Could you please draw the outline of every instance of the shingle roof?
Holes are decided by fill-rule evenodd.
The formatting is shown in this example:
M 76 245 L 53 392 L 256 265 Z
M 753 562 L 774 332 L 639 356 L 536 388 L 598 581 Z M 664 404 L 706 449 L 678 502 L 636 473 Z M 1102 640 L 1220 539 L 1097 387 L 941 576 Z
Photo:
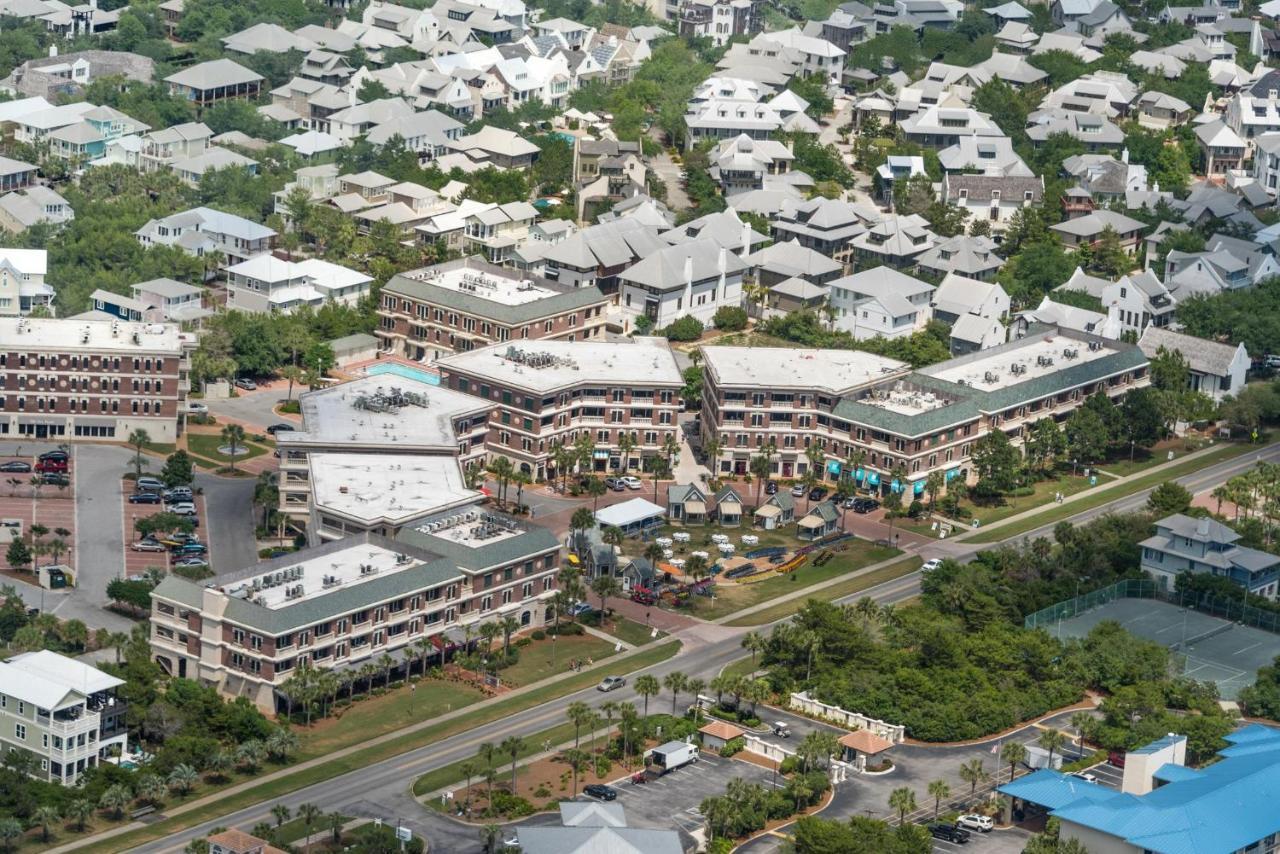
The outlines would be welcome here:
M 1186 359 L 1191 370 L 1216 376 L 1226 376 L 1237 354 L 1239 345 L 1223 344 L 1153 326 L 1148 326 L 1137 344 L 1149 358 L 1154 358 L 1161 347 L 1171 352 L 1179 351 Z
M 165 82 L 197 89 L 207 89 L 244 83 L 261 82 L 265 79 L 255 72 L 228 59 L 218 59 L 186 68 L 165 78 Z

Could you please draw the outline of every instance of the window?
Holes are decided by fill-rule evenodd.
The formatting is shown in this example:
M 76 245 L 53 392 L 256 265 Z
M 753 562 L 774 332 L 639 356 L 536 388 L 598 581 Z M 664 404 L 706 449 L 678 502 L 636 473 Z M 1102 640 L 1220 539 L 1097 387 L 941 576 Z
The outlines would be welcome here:
M 25 725 L 20 723 L 15 725 L 15 737 L 21 740 L 25 740 L 26 736 L 26 729 Z

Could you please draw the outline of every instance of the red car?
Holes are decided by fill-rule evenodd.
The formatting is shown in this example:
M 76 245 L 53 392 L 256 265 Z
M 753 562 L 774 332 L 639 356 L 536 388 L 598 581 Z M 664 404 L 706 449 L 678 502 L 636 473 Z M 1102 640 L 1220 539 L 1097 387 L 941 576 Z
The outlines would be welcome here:
M 35 466 L 35 471 L 41 473 L 66 473 L 68 470 L 68 461 L 59 459 L 48 459 L 38 461 Z
M 1108 763 L 1113 766 L 1119 768 L 1124 768 L 1126 755 L 1124 751 L 1110 751 L 1108 757 Z
M 634 602 L 644 605 L 652 605 L 657 601 L 657 597 L 654 592 L 646 588 L 637 588 L 632 591 L 630 598 Z

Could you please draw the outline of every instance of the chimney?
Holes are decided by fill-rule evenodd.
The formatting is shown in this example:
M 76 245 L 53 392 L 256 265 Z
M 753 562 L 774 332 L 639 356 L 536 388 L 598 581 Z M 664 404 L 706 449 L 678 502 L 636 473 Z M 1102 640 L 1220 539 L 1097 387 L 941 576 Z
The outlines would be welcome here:
M 742 224 L 742 252 L 744 255 L 748 254 L 752 251 L 751 242 L 751 226 L 745 219 Z M 721 271 L 725 270 L 722 264 Z
M 693 280 L 693 260 L 691 254 L 686 254 L 684 261 L 684 269 L 683 273 L 685 282 L 688 287 L 691 287 Z
M 720 275 L 723 276 L 727 269 L 727 256 L 728 252 L 726 248 L 721 248 L 719 253 L 718 262 L 718 266 L 717 268 Z
M 51 59 L 58 56 L 58 48 L 56 44 L 50 44 L 48 51 L 48 55 Z
M 1127 147 L 1122 150 L 1121 157 L 1121 162 L 1127 164 L 1129 163 L 1129 152 Z

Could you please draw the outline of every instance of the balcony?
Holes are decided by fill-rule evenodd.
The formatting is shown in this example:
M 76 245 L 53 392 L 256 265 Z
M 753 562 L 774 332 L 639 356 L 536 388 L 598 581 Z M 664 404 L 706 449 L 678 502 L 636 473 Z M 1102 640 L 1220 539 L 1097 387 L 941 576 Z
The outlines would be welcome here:
M 38 713 L 36 719 L 37 725 L 48 729 L 51 734 L 65 738 L 91 731 L 98 731 L 100 724 L 100 716 L 95 712 L 88 711 L 83 707 L 78 706 L 57 711 L 50 715 Z

